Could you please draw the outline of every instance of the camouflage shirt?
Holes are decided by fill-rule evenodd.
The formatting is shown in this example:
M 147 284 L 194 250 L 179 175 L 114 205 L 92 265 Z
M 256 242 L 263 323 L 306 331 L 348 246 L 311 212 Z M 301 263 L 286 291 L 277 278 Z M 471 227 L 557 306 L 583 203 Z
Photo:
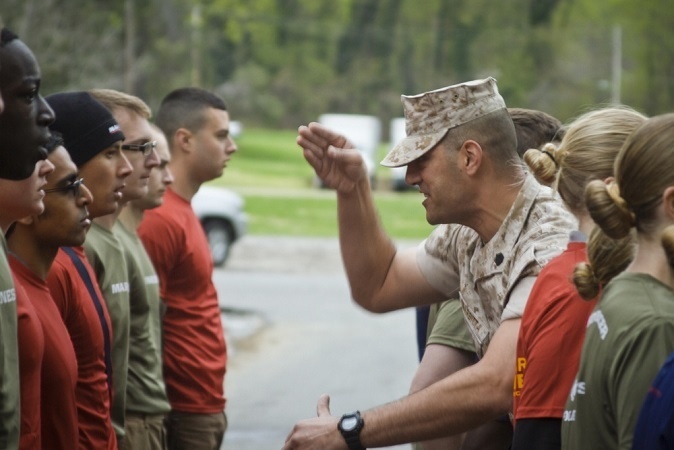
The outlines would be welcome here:
M 422 273 L 430 284 L 448 298 L 455 297 L 458 290 L 466 321 L 480 356 L 484 355 L 491 339 L 503 319 L 521 317 L 526 301 L 518 302 L 503 314 L 514 288 L 525 278 L 537 276 L 544 265 L 564 250 L 570 233 L 576 226 L 576 222 L 554 191 L 539 184 L 531 175 L 527 175 L 520 192 L 502 225 L 490 241 L 484 243 L 473 229 L 459 225 L 441 225 L 419 246 L 417 257 L 417 262 Z

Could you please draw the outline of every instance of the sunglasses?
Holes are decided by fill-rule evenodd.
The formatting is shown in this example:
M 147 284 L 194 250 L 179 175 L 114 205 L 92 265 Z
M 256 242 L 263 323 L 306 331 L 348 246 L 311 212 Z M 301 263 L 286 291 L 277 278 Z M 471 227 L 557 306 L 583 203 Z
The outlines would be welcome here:
M 150 141 L 143 144 L 121 144 L 120 148 L 123 150 L 132 151 L 139 151 L 145 156 L 149 156 L 156 147 L 157 141 Z
M 80 178 L 64 186 L 55 188 L 45 189 L 43 190 L 45 194 L 49 193 L 58 192 L 68 192 L 73 191 L 74 196 L 78 196 L 80 192 L 80 188 L 84 182 L 84 178 Z

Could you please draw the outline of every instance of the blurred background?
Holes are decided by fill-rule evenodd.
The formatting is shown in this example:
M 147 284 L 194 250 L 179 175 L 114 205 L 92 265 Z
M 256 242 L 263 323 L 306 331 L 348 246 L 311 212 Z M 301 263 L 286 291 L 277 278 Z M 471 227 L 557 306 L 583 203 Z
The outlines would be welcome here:
M 222 94 L 233 118 L 232 130 L 239 148 L 221 178 L 208 184 L 220 190 L 202 190 L 195 203 L 222 269 L 214 271 L 231 351 L 227 379 L 229 427 L 224 447 L 245 450 L 278 449 L 296 420 L 313 415 L 316 398 L 323 392 L 333 393 L 333 410 L 336 414 L 385 402 L 404 395 L 417 365 L 414 312 L 410 310 L 375 317 L 352 305 L 338 250 L 335 193 L 320 186 L 295 143 L 298 125 L 318 120 L 340 129 L 361 146 L 368 163 L 377 206 L 384 228 L 399 245 L 414 246 L 430 232 L 418 192 L 404 186 L 404 170 L 385 169 L 377 164 L 389 148 L 404 136 L 400 95 L 418 93 L 469 80 L 493 75 L 508 106 L 543 110 L 566 122 L 589 109 L 610 103 L 625 103 L 651 116 L 674 110 L 674 0 L 50 0 L 0 0 L 1 20 L 32 48 L 42 68 L 42 93 L 110 87 L 142 97 L 155 111 L 169 90 L 193 84 Z
M 42 66 L 45 92 L 102 87 L 121 89 L 144 98 L 153 108 L 169 90 L 182 85 L 196 85 L 219 91 L 226 99 L 235 117 L 248 126 L 293 128 L 326 112 L 369 114 L 379 117 L 384 123 L 401 114 L 399 94 L 411 94 L 490 75 L 495 77 L 508 106 L 540 109 L 566 120 L 591 104 L 621 101 L 651 115 L 671 110 L 674 103 L 674 6 L 670 0 L 509 0 L 23 0 L 0 0 L 0 14 L 7 26 L 21 36 L 35 52 Z
M 508 106 L 541 109 L 567 122 L 588 109 L 609 103 L 624 103 L 650 115 L 674 110 L 674 8 L 671 0 L 507 0 L 0 0 L 0 15 L 7 26 L 21 36 L 34 51 L 43 69 L 43 93 L 99 87 L 118 89 L 140 96 L 154 109 L 171 89 L 191 84 L 213 90 L 224 96 L 237 127 L 237 140 L 240 150 L 216 185 L 232 188 L 245 198 L 251 234 L 335 235 L 334 195 L 320 187 L 295 144 L 296 127 L 327 114 L 352 114 L 369 117 L 370 140 L 377 143 L 366 153 L 382 216 L 394 238 L 418 238 L 428 234 L 418 194 L 404 190 L 404 172 L 381 168 L 376 164 L 402 133 L 400 94 L 414 94 L 473 79 L 494 75 Z

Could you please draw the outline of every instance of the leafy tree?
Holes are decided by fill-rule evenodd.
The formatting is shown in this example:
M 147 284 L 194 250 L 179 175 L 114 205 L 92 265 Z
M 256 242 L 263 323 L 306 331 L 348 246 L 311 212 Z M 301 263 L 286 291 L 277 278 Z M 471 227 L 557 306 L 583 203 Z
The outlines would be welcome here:
M 471 79 L 493 76 L 499 80 L 499 88 L 509 105 L 541 109 L 566 120 L 595 105 L 611 101 L 612 34 L 618 25 L 622 33 L 622 101 L 652 115 L 671 110 L 674 103 L 674 11 L 669 0 L 603 0 L 512 0 L 504 3 L 485 0 L 293 0 L 128 0 L 112 2 L 101 0 L 0 0 L 4 22 L 33 48 L 42 67 L 45 92 L 103 87 L 119 89 L 141 96 L 154 108 L 168 91 L 184 85 L 198 85 L 222 93 L 235 117 L 251 124 L 292 128 L 327 111 L 376 114 L 385 122 L 402 113 L 399 94 L 414 94 Z

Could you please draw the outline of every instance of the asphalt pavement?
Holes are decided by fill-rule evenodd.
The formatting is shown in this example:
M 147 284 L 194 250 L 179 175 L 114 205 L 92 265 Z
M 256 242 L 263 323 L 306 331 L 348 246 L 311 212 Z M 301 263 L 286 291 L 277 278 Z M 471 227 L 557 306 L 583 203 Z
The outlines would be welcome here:
M 366 409 L 404 396 L 417 366 L 413 309 L 375 316 L 351 302 L 336 238 L 286 238 L 262 236 L 246 236 L 233 247 L 230 259 L 224 268 L 215 270 L 214 279 L 219 295 L 228 344 L 229 359 L 225 385 L 229 426 L 222 449 L 249 450 L 279 450 L 295 422 L 315 415 L 316 399 L 325 392 L 332 396 L 332 413 L 337 415 L 356 409 Z M 407 445 L 392 448 L 409 449 Z M 404 242 L 400 246 L 416 244 Z
M 247 235 L 233 245 L 230 257 L 225 267 L 215 271 L 238 272 L 261 272 L 271 274 L 344 274 L 339 249 L 339 244 L 337 238 L 286 237 L 272 236 L 255 236 Z M 226 334 L 231 352 L 235 352 L 238 345 L 253 336 L 269 324 L 262 311 L 250 307 L 225 294 L 219 296 L 221 309 L 226 316 Z

